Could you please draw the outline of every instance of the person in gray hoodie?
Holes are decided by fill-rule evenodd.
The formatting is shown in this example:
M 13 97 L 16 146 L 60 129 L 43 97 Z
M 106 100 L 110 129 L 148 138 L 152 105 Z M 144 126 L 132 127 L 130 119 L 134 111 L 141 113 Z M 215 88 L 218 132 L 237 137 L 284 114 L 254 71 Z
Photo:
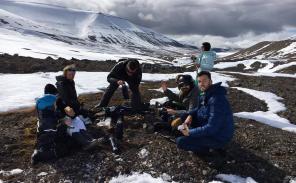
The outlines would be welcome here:
M 214 65 L 214 61 L 215 61 L 217 57 L 215 52 L 213 51 L 211 51 L 211 44 L 209 42 L 206 42 L 202 43 L 202 48 L 201 46 L 202 51 L 198 58 L 194 55 L 193 54 L 191 58 L 195 64 L 197 71 L 197 73 L 200 73 L 202 71 L 210 71 L 212 70 Z

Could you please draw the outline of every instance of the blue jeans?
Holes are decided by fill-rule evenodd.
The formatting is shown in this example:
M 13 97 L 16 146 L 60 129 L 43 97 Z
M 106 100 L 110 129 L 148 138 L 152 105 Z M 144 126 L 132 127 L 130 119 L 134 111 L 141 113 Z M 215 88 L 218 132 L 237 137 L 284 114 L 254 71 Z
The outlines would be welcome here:
M 181 136 L 176 139 L 177 147 L 184 150 L 188 151 L 199 152 L 205 152 L 209 150 L 210 149 L 216 149 L 221 148 L 226 145 L 225 144 L 225 143 L 218 142 L 218 141 L 213 139 L 209 137 L 195 137 L 185 136 Z

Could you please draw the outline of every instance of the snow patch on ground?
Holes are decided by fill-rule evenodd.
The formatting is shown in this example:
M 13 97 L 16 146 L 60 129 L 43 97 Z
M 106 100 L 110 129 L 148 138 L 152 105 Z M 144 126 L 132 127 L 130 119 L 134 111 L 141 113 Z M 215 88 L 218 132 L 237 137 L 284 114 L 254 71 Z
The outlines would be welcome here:
M 42 172 L 38 174 L 37 177 L 40 176 L 45 176 L 49 174 L 46 172 Z
M 168 101 L 168 97 L 161 97 L 163 98 L 159 98 L 151 99 L 150 101 L 150 105 L 155 105 L 156 103 L 157 102 L 161 104 L 166 103 L 164 102 Z
M 253 96 L 254 97 L 264 101 L 267 105 L 268 107 L 268 111 L 244 112 L 235 113 L 234 116 L 241 117 L 239 118 L 251 119 L 260 122 L 264 124 L 284 130 L 296 133 L 296 125 L 290 123 L 290 121 L 277 115 L 276 113 L 286 110 L 286 108 L 284 104 L 278 101 L 284 99 L 272 93 L 268 92 L 264 92 L 250 89 L 238 87 L 232 87 L 234 88 L 244 92 Z
M 241 91 L 242 91 L 251 95 L 254 97 L 264 101 L 267 105 L 269 110 L 270 111 L 274 113 L 275 113 L 286 110 L 286 108 L 284 104 L 280 102 L 279 101 L 279 100 L 283 100 L 283 98 L 279 97 L 276 95 L 272 93 L 268 92 L 264 92 L 251 89 L 239 87 L 231 87 Z
M 260 76 L 275 77 L 281 77 L 296 78 L 296 73 L 294 74 L 277 73 L 267 73 L 269 72 L 263 73 L 245 73 L 239 72 L 223 71 L 219 71 L 216 73 L 223 73 L 228 74 L 226 73 L 232 74 L 236 74 L 248 76 Z
M 146 149 L 145 148 L 141 149 L 141 150 L 138 154 L 139 158 L 143 159 L 147 157 L 149 155 L 149 151 Z
M 226 181 L 232 183 L 257 183 L 254 179 L 250 177 L 244 178 L 241 177 L 236 175 L 228 174 L 219 174 L 215 177 L 217 178 L 223 180 L 221 181 Z M 213 183 L 212 181 L 211 183 Z
M 237 52 L 216 52 L 216 54 L 218 58 L 222 58 L 233 54 Z
M 133 174 L 129 175 L 120 175 L 117 177 L 113 177 L 110 181 L 110 183 L 127 183 L 125 182 L 132 183 L 166 183 L 170 182 L 166 180 L 161 177 L 155 178 L 150 175 L 151 174 L 146 173 L 142 173 L 134 172 Z
M 193 64 L 193 62 L 190 57 L 180 57 L 182 58 L 177 58 L 172 61 L 173 65 L 176 66 L 185 66 L 191 64 Z
M 20 174 L 24 171 L 22 169 L 16 168 L 18 169 L 14 169 L 10 171 L 6 171 L 2 170 L 0 171 L 0 175 L 4 176 L 8 176 Z
M 250 119 L 251 119 L 262 123 L 273 127 L 279 128 L 283 130 L 296 133 L 296 125 L 291 124 L 290 121 L 277 115 L 277 114 L 267 111 L 268 112 L 261 111 L 258 111 L 254 112 L 242 112 L 236 113 L 233 115 L 241 118 Z
M 295 53 L 296 47 L 296 42 L 294 42 L 292 43 L 288 46 L 278 51 L 280 54 L 281 55 L 285 55 Z
M 214 65 L 214 68 L 221 69 L 229 68 L 238 66 L 239 64 L 243 64 L 245 66 L 244 70 L 251 69 L 252 69 L 251 65 L 256 62 L 264 63 L 265 64 L 269 64 L 265 67 L 272 67 L 274 61 L 269 60 L 265 60 L 249 59 L 251 60 L 247 60 L 232 62 L 221 62 L 217 64 Z
M 284 64 L 280 64 L 280 65 L 274 67 L 274 62 L 276 62 L 280 61 L 284 62 L 284 60 L 265 60 L 249 59 L 251 60 L 247 60 L 232 62 L 221 62 L 217 64 L 214 65 L 214 68 L 221 69 L 229 68 L 233 67 L 237 67 L 239 64 L 243 64 L 245 66 L 244 70 L 251 69 L 252 69 L 251 65 L 256 62 L 259 62 L 263 64 L 267 64 L 266 66 L 257 70 L 257 72 L 250 73 L 232 72 L 226 71 L 222 71 L 220 72 L 227 73 L 233 73 L 251 76 L 261 76 L 280 77 L 291 77 L 295 78 L 296 76 L 296 74 L 290 74 L 278 73 L 274 73 L 282 69 L 288 68 L 288 67 L 296 65 L 296 62 L 292 62 Z

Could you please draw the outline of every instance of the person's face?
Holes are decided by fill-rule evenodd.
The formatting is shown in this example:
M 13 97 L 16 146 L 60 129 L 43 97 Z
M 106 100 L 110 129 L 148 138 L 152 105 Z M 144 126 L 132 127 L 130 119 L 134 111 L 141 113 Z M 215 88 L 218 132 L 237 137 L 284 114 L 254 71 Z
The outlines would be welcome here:
M 126 67 L 126 71 L 129 77 L 130 76 L 134 75 L 134 74 L 137 70 L 138 69 L 132 70 L 128 67 Z
M 207 77 L 209 76 L 203 75 L 199 77 L 198 78 L 198 83 L 199 89 L 203 92 L 207 90 L 212 84 L 212 80 Z
M 181 93 L 186 93 L 190 91 L 190 86 L 188 85 L 184 85 L 180 87 L 180 90 L 183 92 Z
M 201 50 L 204 51 L 205 51 L 204 46 L 201 46 Z
M 68 69 L 70 70 L 67 70 L 66 74 L 66 78 L 70 80 L 73 80 L 75 76 L 76 72 L 76 70 L 72 69 Z

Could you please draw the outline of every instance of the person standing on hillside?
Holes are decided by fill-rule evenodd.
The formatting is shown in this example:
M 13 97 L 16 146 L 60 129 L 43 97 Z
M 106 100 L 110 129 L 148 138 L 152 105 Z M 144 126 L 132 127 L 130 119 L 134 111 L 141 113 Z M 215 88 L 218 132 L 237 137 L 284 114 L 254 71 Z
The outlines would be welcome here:
M 191 56 L 191 58 L 195 64 L 197 73 L 201 72 L 202 71 L 210 71 L 212 70 L 214 65 L 214 61 L 216 60 L 216 53 L 213 51 L 211 51 L 211 44 L 209 42 L 206 42 L 202 43 L 202 48 L 201 46 L 202 51 L 198 58 L 194 55 Z

